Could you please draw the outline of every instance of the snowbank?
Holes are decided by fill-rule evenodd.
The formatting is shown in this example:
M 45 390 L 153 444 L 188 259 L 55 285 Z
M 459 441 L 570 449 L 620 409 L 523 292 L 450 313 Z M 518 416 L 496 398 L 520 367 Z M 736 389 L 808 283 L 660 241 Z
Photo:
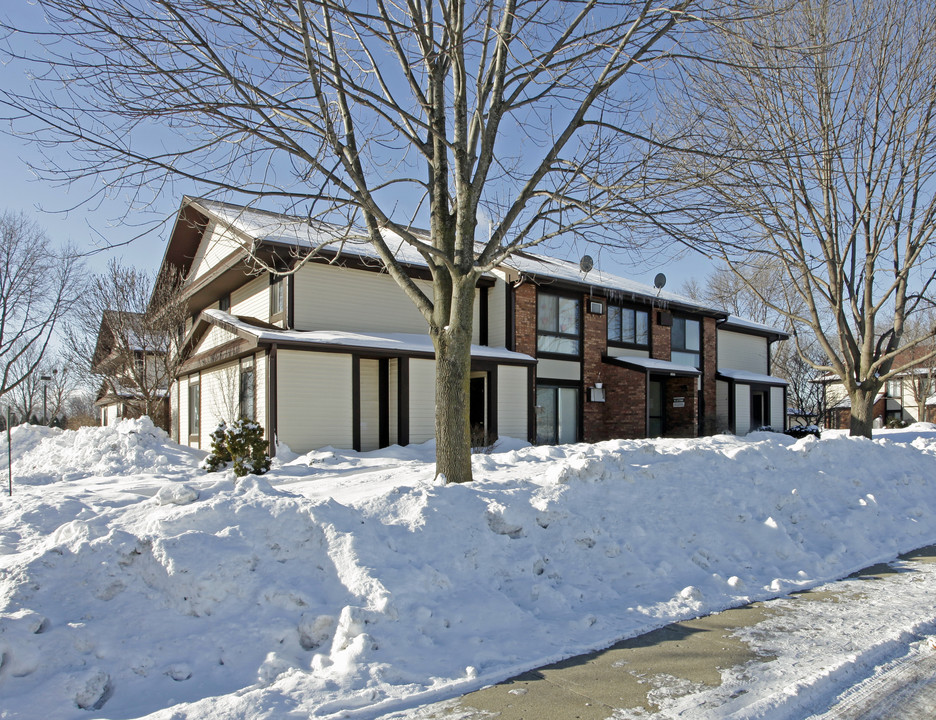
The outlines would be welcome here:
M 7 718 L 83 718 L 93 708 L 96 717 L 247 718 L 270 716 L 373 717 L 407 705 L 446 697 L 673 621 L 808 587 L 936 540 L 936 426 L 919 425 L 868 441 L 828 434 L 821 440 L 760 433 L 741 439 L 723 436 L 693 440 L 622 441 L 554 447 L 523 447 L 473 458 L 476 482 L 466 486 L 434 485 L 432 466 L 412 448 L 369 455 L 328 450 L 293 459 L 260 478 L 199 473 L 194 456 L 149 430 L 96 429 L 79 438 L 47 437 L 13 465 L 28 481 L 51 484 L 16 489 L 0 520 L 0 689 Z M 101 481 L 110 467 L 116 489 L 132 474 L 139 492 L 116 503 Z

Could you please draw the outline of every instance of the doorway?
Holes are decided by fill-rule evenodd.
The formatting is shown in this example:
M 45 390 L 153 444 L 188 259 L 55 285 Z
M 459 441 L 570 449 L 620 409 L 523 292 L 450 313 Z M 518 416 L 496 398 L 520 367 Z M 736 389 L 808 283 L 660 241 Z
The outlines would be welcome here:
M 648 421 L 647 436 L 651 438 L 662 436 L 664 431 L 664 421 L 663 414 L 664 402 L 663 383 L 660 381 L 650 380 L 648 384 Z

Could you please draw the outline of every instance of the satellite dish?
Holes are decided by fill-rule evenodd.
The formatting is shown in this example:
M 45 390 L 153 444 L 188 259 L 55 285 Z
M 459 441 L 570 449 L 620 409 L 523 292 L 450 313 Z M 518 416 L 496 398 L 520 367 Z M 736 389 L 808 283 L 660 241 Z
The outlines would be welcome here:
M 587 255 L 583 255 L 580 261 L 580 268 L 583 273 L 587 273 L 594 268 L 594 262 L 592 257 L 586 254 Z
M 665 274 L 659 272 L 654 279 L 654 287 L 659 290 L 665 286 L 667 280 Z

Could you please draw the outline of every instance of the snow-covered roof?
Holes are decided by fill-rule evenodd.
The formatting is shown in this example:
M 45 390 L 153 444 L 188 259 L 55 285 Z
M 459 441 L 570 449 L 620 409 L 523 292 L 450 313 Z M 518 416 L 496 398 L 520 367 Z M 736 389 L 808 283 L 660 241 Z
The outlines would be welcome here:
M 254 338 L 260 343 L 268 344 L 275 343 L 347 347 L 397 352 L 401 354 L 434 354 L 434 349 L 430 337 L 426 334 L 394 333 L 367 333 L 330 330 L 306 331 L 272 329 L 255 325 L 243 319 L 216 309 L 206 309 L 201 314 L 208 320 Z M 505 362 L 528 364 L 535 362 L 534 358 L 526 354 L 510 351 L 502 347 L 471 345 L 472 358 L 495 360 Z
M 694 367 L 680 364 L 669 361 L 657 359 L 635 356 L 618 356 L 616 357 L 606 357 L 605 362 L 624 365 L 652 373 L 687 375 L 701 375 L 700 371 Z
M 719 368 L 717 374 L 725 378 L 738 382 L 757 384 L 780 385 L 789 385 L 788 381 L 781 378 L 769 375 L 727 368 Z
M 735 329 L 759 332 L 772 335 L 779 335 L 787 338 L 789 335 L 785 330 L 750 320 L 734 315 L 730 315 L 720 326 L 726 329 Z
M 318 248 L 323 251 L 369 259 L 379 263 L 379 258 L 363 229 L 348 229 L 302 217 L 285 215 L 204 199 L 195 199 L 191 202 L 221 223 L 249 237 L 262 242 L 306 249 Z M 539 281 L 546 280 L 570 282 L 605 291 L 612 297 L 654 299 L 662 304 L 673 303 L 711 313 L 724 313 L 721 310 L 703 305 L 683 295 L 664 290 L 595 268 L 586 274 L 582 272 L 578 263 L 529 252 L 523 251 L 510 256 L 502 265 L 505 271 L 511 270 L 536 277 Z M 383 236 L 399 261 L 412 266 L 425 267 L 426 263 L 421 255 L 394 232 L 384 229 Z M 424 231 L 415 231 L 419 234 L 429 235 Z

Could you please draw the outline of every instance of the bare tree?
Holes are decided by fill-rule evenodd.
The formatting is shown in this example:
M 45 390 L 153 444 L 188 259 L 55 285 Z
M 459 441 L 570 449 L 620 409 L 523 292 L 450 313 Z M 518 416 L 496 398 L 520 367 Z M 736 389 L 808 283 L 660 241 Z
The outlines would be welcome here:
M 23 129 L 41 127 L 36 136 L 48 143 L 67 142 L 76 166 L 53 160 L 52 177 L 104 176 L 111 186 L 161 184 L 167 177 L 196 182 L 204 189 L 274 200 L 285 210 L 342 224 L 348 233 L 366 237 L 387 270 L 423 314 L 435 348 L 437 471 L 455 483 L 471 479 L 468 398 L 472 305 L 478 278 L 520 249 L 545 241 L 620 241 L 621 229 L 651 191 L 646 179 L 647 161 L 659 147 L 648 141 L 656 74 L 688 35 L 703 28 L 698 12 L 716 18 L 719 2 L 607 0 L 411 0 L 407 2 L 327 0 L 119 0 L 39 0 L 48 15 L 47 48 L 30 67 L 37 78 L 29 94 L 3 93 Z M 387 228 L 422 256 L 432 275 L 431 296 L 414 283 L 381 232 Z M 491 220 L 476 242 L 479 214 Z
M 101 395 L 112 398 L 128 408 L 128 415 L 147 415 L 159 426 L 168 428 L 167 402 L 169 385 L 174 378 L 178 360 L 174 344 L 180 328 L 184 326 L 187 307 L 181 298 L 179 278 L 169 279 L 156 283 L 145 272 L 110 261 L 106 272 L 92 277 L 79 303 L 75 322 L 69 327 L 66 337 L 73 364 L 86 366 L 101 389 Z
M 77 298 L 79 263 L 75 255 L 67 251 L 57 252 L 49 239 L 35 222 L 22 213 L 3 212 L 0 216 L 0 396 L 5 396 L 23 383 L 38 382 L 39 367 L 45 356 L 55 331 Z
M 787 316 L 798 327 L 808 327 L 826 359 L 800 353 L 804 361 L 821 372 L 837 375 L 851 400 L 851 434 L 871 436 L 873 402 L 884 381 L 908 368 L 895 360 L 902 346 L 923 343 L 923 337 L 905 341 L 905 324 L 930 290 L 934 276 L 933 234 L 936 224 L 936 6 L 925 0 L 802 0 L 787 12 L 766 14 L 762 22 L 730 25 L 732 31 L 712 37 L 711 60 L 687 75 L 686 95 L 674 97 L 673 106 L 682 105 L 682 120 L 693 123 L 692 142 L 673 169 L 683 178 L 685 190 L 670 208 L 669 230 L 681 239 L 720 254 L 741 279 L 753 253 L 779 264 L 785 284 L 799 301 L 789 307 L 761 297 L 770 308 Z M 780 3 L 766 0 L 765 11 L 778 10 Z

